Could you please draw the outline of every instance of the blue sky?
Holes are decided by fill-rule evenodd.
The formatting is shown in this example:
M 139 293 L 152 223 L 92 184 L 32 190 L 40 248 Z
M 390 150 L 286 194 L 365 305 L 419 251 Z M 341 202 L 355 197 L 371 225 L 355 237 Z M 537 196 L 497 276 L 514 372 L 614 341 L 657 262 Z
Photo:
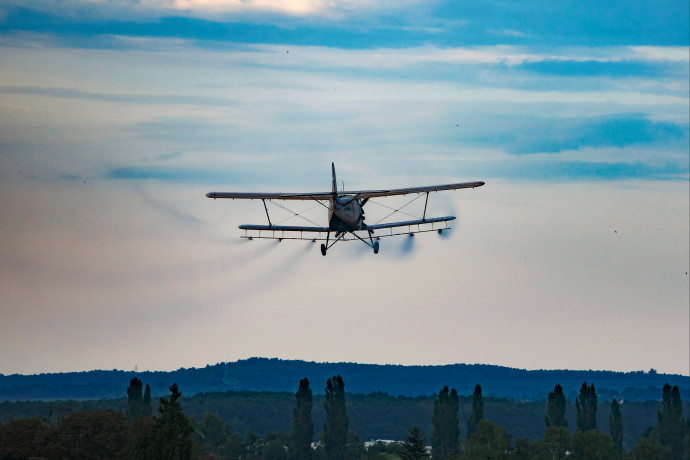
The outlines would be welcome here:
M 317 360 L 420 364 L 475 362 L 530 368 L 650 369 L 688 374 L 688 232 L 690 24 L 687 2 L 571 2 L 320 1 L 80 0 L 34 2 L 11 0 L 0 6 L 0 159 L 3 265 L 0 275 L 1 373 L 112 368 L 169 369 L 256 356 Z M 353 245 L 338 247 L 325 259 L 310 245 L 244 245 L 236 225 L 264 220 L 263 208 L 253 203 L 211 201 L 202 197 L 210 190 L 299 191 L 327 189 L 332 160 L 347 188 L 377 188 L 485 179 L 487 187 L 436 196 L 434 212 L 458 214 L 457 226 L 447 240 L 424 235 L 413 245 L 388 239 L 376 257 Z M 559 336 L 552 333 L 564 319 L 569 327 Z M 583 335 L 590 355 L 581 356 Z M 314 209 L 312 219 L 326 219 Z

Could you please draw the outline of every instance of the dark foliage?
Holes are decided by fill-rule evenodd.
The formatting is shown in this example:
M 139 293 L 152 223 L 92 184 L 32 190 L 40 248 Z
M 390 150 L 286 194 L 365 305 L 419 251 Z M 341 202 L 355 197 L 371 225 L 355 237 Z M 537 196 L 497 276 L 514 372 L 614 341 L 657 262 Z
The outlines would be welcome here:
M 576 417 L 577 423 L 577 431 L 585 432 L 597 428 L 597 394 L 593 383 L 588 386 L 586 382 L 583 382 L 579 395 L 576 400 L 576 409 L 577 413 Z
M 427 441 L 422 430 L 417 426 L 408 429 L 408 433 L 405 437 L 399 451 L 399 455 L 402 460 L 423 460 L 429 457 L 429 455 L 426 449 Z
M 290 433 L 290 441 L 288 453 L 291 460 L 309 460 L 311 456 L 311 445 L 314 435 L 314 426 L 312 418 L 312 391 L 309 386 L 309 380 L 306 378 L 300 380 L 300 385 L 295 397 L 295 406 L 293 410 L 293 422 L 292 429 Z
M 554 391 L 550 392 L 548 396 L 548 411 L 544 418 L 545 424 L 547 428 L 554 426 L 558 426 L 567 427 L 568 423 L 565 418 L 566 404 L 566 399 L 561 385 L 558 384 L 554 387 Z
M 663 405 L 661 409 L 658 413 L 658 434 L 661 445 L 670 447 L 674 460 L 686 459 L 688 454 L 688 432 L 687 427 L 682 415 L 682 404 L 679 390 L 677 386 L 672 387 L 666 383 L 663 388 L 663 393 L 662 397 Z
M 143 383 L 137 377 L 130 379 L 130 384 L 127 390 L 127 415 L 130 421 L 134 422 L 140 417 L 145 416 L 149 416 L 152 414 L 151 403 L 151 396 L 149 384 L 146 385 L 146 392 L 142 393 L 143 387 Z
M 349 421 L 346 408 L 344 384 L 342 376 L 338 375 L 328 379 L 325 394 L 324 407 L 326 415 L 326 420 L 324 426 L 324 443 L 326 454 L 328 460 L 342 460 L 346 458 L 347 452 L 347 438 L 349 427 Z
M 614 445 L 619 456 L 623 454 L 623 421 L 619 403 L 614 397 L 611 402 L 611 409 L 609 419 L 609 432 Z
M 458 453 L 460 432 L 458 410 L 459 412 L 459 400 L 457 391 L 453 388 L 450 392 L 446 385 L 440 392 L 434 403 L 432 422 L 433 427 L 431 443 L 432 449 L 432 456 L 434 460 L 446 460 L 455 456 Z
M 472 434 L 476 433 L 479 426 L 479 422 L 484 419 L 484 414 L 483 399 L 482 395 L 481 386 L 477 384 L 474 391 L 472 399 L 472 408 L 469 420 L 468 421 L 468 430 L 467 437 L 470 438 Z

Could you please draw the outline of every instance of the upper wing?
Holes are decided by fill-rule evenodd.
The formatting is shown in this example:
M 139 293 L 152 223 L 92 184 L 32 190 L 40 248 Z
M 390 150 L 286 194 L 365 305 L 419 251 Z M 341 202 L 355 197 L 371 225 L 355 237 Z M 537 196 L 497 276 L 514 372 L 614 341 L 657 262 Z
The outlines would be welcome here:
M 482 187 L 485 183 L 480 181 L 472 182 L 438 185 L 392 189 L 372 190 L 352 191 L 342 192 L 342 194 L 355 195 L 359 198 L 372 198 L 399 195 L 403 195 L 413 193 L 420 193 L 471 188 Z
M 409 194 L 412 193 L 420 193 L 468 188 L 476 188 L 484 185 L 485 183 L 480 181 L 472 182 L 416 187 L 393 189 L 350 191 L 346 191 L 338 192 L 338 195 L 353 195 L 357 198 L 370 198 Z M 230 192 L 210 192 L 205 195 L 209 198 L 252 199 L 301 200 L 330 200 L 333 192 L 298 193 L 264 193 Z

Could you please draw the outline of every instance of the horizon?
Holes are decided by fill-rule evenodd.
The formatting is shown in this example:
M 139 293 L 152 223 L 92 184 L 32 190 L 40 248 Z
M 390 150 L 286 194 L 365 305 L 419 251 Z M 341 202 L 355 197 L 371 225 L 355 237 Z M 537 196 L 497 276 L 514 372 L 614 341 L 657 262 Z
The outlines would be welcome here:
M 322 0 L 176 1 L 5 0 L 0 9 L 0 245 L 0 372 L 21 374 L 102 367 L 164 369 L 251 356 L 304 357 L 315 362 L 486 363 L 521 369 L 652 369 L 676 375 L 690 375 L 690 23 L 686 0 L 672 0 L 660 8 L 651 0 L 569 3 L 521 2 Z M 432 194 L 427 216 L 456 215 L 452 232 L 383 239 L 377 256 L 360 243 L 338 244 L 324 258 L 311 242 L 242 241 L 239 224 L 262 224 L 267 220 L 261 202 L 206 199 L 209 192 L 330 191 L 331 161 L 348 189 L 396 188 L 484 180 L 484 187 Z M 394 197 L 367 202 L 367 223 L 375 222 L 408 200 Z M 289 208 L 322 225 L 327 213 L 289 204 Z M 272 207 L 283 226 L 304 223 Z M 423 199 L 406 209 L 421 218 Z
M 569 369 L 565 368 L 555 369 L 527 369 L 497 364 L 473 363 L 419 364 L 376 363 L 366 362 L 353 362 L 341 361 L 337 362 L 321 361 L 316 361 L 301 359 L 286 359 L 274 357 L 255 357 L 237 359 L 232 361 L 218 362 L 214 364 L 209 363 L 201 366 L 180 367 L 169 369 L 130 369 L 109 369 L 97 368 L 85 370 L 72 370 L 52 372 L 41 372 L 29 374 L 5 374 L 0 371 L 0 375 L 9 376 L 15 375 L 26 376 L 52 374 L 84 373 L 93 372 L 118 372 L 138 374 L 143 373 L 170 373 L 183 370 L 196 369 L 200 369 L 222 365 L 226 366 L 229 364 L 245 361 L 256 360 L 276 360 L 286 362 L 301 362 L 312 364 L 339 365 L 339 364 L 373 366 L 425 367 L 468 366 L 488 366 L 530 372 L 597 372 L 631 374 L 664 375 L 686 377 L 690 377 L 688 374 L 684 374 L 661 372 L 653 368 L 646 370 L 637 370 L 621 371 L 605 369 Z

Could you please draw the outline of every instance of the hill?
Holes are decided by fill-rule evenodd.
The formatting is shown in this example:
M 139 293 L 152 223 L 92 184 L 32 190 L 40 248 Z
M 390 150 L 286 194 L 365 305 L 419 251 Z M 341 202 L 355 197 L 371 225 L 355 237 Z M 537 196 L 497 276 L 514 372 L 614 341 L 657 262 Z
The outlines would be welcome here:
M 294 360 L 253 358 L 238 361 L 168 372 L 139 372 L 111 370 L 30 375 L 0 375 L 0 400 L 4 401 L 121 398 L 133 377 L 137 377 L 151 386 L 153 395 L 166 395 L 172 382 L 177 382 L 185 395 L 191 396 L 199 393 L 237 391 L 295 392 L 301 378 L 308 377 L 315 394 L 323 393 L 326 379 L 340 373 L 345 379 L 348 393 L 366 394 L 380 392 L 395 396 L 413 397 L 437 393 L 444 385 L 455 387 L 460 394 L 471 394 L 475 384 L 480 383 L 486 396 L 527 401 L 543 401 L 557 382 L 562 385 L 570 401 L 574 400 L 582 382 L 594 382 L 601 401 L 615 397 L 630 401 L 659 400 L 664 382 L 678 386 L 684 398 L 690 396 L 690 377 L 641 371 L 624 373 L 620 372 L 583 370 L 525 370 L 498 366 L 458 364 L 437 366 L 376 365 L 351 363 L 319 363 Z

